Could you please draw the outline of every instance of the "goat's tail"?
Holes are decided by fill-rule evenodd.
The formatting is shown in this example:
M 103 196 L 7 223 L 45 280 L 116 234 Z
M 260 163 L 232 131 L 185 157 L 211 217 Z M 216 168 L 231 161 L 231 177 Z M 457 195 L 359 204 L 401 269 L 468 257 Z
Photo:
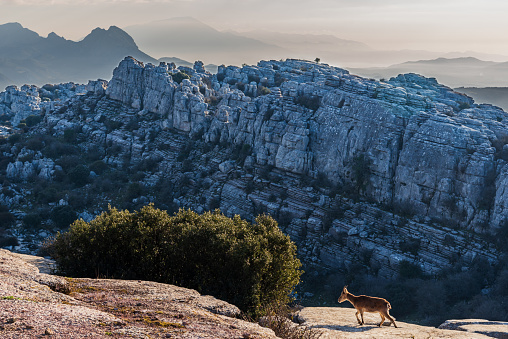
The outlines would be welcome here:
M 387 306 L 388 310 L 390 310 L 392 308 L 390 303 L 388 301 Z

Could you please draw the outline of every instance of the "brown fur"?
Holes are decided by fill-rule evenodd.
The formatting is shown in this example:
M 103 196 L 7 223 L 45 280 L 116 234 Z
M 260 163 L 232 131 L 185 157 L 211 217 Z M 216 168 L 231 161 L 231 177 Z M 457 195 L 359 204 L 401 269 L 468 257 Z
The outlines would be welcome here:
M 379 313 L 381 317 L 381 321 L 378 326 L 381 327 L 384 322 L 386 317 L 397 328 L 394 318 L 389 315 L 389 311 L 391 307 L 390 303 L 386 299 L 375 297 L 366 296 L 364 295 L 356 296 L 352 294 L 347 291 L 347 286 L 345 286 L 338 300 L 339 304 L 347 300 L 354 306 L 357 311 L 356 315 L 359 325 L 364 325 L 363 312 L 375 312 Z M 361 321 L 358 315 L 359 313 L 361 316 Z

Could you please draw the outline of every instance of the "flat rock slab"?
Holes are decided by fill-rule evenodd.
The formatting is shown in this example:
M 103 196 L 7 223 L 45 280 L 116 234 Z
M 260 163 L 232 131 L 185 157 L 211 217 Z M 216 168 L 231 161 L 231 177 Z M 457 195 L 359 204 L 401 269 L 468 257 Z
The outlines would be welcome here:
M 45 258 L 43 257 L 30 255 L 11 252 L 10 254 L 15 257 L 17 257 L 28 263 L 33 265 L 38 268 L 39 272 L 39 273 L 48 274 L 54 274 L 56 270 L 56 264 L 54 260 Z
M 200 295 L 197 291 L 166 284 L 152 282 L 105 279 L 74 279 L 40 273 L 38 267 L 49 267 L 44 258 L 14 254 L 6 250 L 0 249 L 0 338 L 5 339 L 43 338 L 48 337 L 57 339 L 82 338 L 211 338 L 219 339 L 226 338 L 276 339 L 274 332 L 255 323 L 248 322 L 234 317 L 240 313 L 239 309 L 235 306 L 210 296 Z
M 355 316 L 356 310 L 352 308 L 328 307 L 309 307 L 301 309 L 298 313 L 298 317 L 299 321 L 321 333 L 320 339 L 335 338 L 374 338 L 378 339 L 405 338 L 423 339 L 432 338 L 459 338 L 463 339 L 486 338 L 490 338 L 487 335 L 476 333 L 422 326 L 396 321 L 398 328 L 391 326 L 386 326 L 389 322 L 385 321 L 386 325 L 381 328 L 377 326 L 381 319 L 379 315 L 374 313 L 364 313 L 364 317 L 365 325 L 359 326 Z
M 477 333 L 484 334 L 490 337 L 508 339 L 508 322 L 492 321 L 485 320 L 481 319 L 461 319 L 457 320 L 448 320 L 444 323 L 439 326 L 440 329 L 445 329 L 465 331 L 472 333 Z

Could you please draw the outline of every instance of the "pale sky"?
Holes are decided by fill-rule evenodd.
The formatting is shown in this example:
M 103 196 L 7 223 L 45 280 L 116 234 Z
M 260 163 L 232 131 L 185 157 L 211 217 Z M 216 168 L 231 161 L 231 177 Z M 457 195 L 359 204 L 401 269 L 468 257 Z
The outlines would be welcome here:
M 469 51 L 508 55 L 508 1 L 504 0 L 317 0 L 310 1 L 294 0 L 44 0 L 0 0 L 0 23 L 17 22 L 43 36 L 53 31 L 68 39 L 77 40 L 85 36 L 95 27 L 107 28 L 113 24 L 120 27 L 183 16 L 191 16 L 219 30 L 231 29 L 241 31 L 259 29 L 298 33 L 320 33 L 333 34 L 340 38 L 360 41 L 378 49 L 423 49 L 442 52 Z

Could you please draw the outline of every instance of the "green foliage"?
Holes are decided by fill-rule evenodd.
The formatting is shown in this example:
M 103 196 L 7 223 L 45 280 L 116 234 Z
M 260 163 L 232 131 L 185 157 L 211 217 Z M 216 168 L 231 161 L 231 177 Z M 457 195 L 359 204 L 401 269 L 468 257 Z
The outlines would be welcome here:
M 290 302 L 290 294 L 299 281 L 301 263 L 296 257 L 296 247 L 289 237 L 282 233 L 274 219 L 266 215 L 257 216 L 255 224 L 251 224 L 237 216 L 229 219 L 217 210 L 200 215 L 189 210 L 180 210 L 175 216 L 169 216 L 166 211 L 159 210 L 150 205 L 132 213 L 111 208 L 88 223 L 81 220 L 75 221 L 68 232 L 58 234 L 50 249 L 62 273 L 72 276 L 82 276 L 95 277 L 106 274 L 111 277 L 160 281 L 196 289 L 202 293 L 210 294 L 234 304 L 253 315 L 259 315 L 263 305 Z
M 294 103 L 297 104 L 301 105 L 313 111 L 316 111 L 319 107 L 320 102 L 319 97 L 310 95 L 301 95 L 294 99 Z
M 225 76 L 225 74 L 223 73 L 217 73 L 216 76 L 218 82 L 222 82 L 224 80 Z
M 0 225 L 2 225 L 2 227 L 8 227 L 13 226 L 15 222 L 15 218 L 13 214 L 11 213 L 10 212 L 8 207 L 1 204 L 0 205 Z
M 42 121 L 42 117 L 38 115 L 31 115 L 26 118 L 27 119 L 22 120 L 26 125 L 28 127 L 32 127 L 36 125 L 40 122 Z
M 261 78 L 257 75 L 253 74 L 249 74 L 248 77 L 248 81 L 249 83 L 254 82 L 259 83 L 260 79 Z
M 172 74 L 171 74 L 173 81 L 177 82 L 179 84 L 185 79 L 190 79 L 190 77 L 187 73 L 180 71 L 179 72 Z
M 72 128 L 68 128 L 64 130 L 64 132 L 63 137 L 65 142 L 69 143 L 73 143 L 76 142 L 77 136 L 76 130 Z
M 89 168 L 85 165 L 79 165 L 69 171 L 69 178 L 73 183 L 79 187 L 83 186 L 89 182 L 89 176 L 90 172 Z
M 50 216 L 53 221 L 57 227 L 62 229 L 68 227 L 77 217 L 76 213 L 71 206 L 65 205 L 63 206 L 58 206 L 54 208 L 51 212 Z
M 420 266 L 411 262 L 406 260 L 402 260 L 399 265 L 399 275 L 403 278 L 418 278 L 423 276 L 423 272 Z
M 25 228 L 31 229 L 35 229 L 40 228 L 42 221 L 42 219 L 40 215 L 36 213 L 28 213 L 30 214 L 26 214 L 23 218 L 23 224 Z
M 399 247 L 403 253 L 410 253 L 416 256 L 417 255 L 421 245 L 421 240 L 416 238 L 410 238 L 399 243 Z
M 283 82 L 287 81 L 287 79 L 286 79 L 282 76 L 281 72 L 276 72 L 276 74 L 274 76 L 274 84 L 276 87 L 280 87 Z
M 21 141 L 22 137 L 20 134 L 13 134 L 8 137 L 8 142 L 12 145 L 13 145 Z
M 271 93 L 271 90 L 268 88 L 264 86 L 260 85 L 258 88 L 258 91 L 260 95 L 267 95 Z
M 99 160 L 95 161 L 90 165 L 89 169 L 99 175 L 103 173 L 108 169 L 108 165 L 103 161 L 102 160 Z

